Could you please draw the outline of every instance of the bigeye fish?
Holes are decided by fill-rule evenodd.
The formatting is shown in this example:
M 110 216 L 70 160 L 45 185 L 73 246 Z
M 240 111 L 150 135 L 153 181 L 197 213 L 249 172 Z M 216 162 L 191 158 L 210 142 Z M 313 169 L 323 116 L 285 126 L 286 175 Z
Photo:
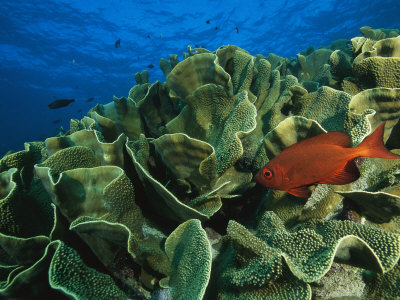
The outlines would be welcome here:
M 308 187 L 315 184 L 326 184 L 341 185 L 350 183 L 356 180 L 360 177 L 360 172 L 355 163 L 354 159 L 358 157 L 367 157 L 393 159 L 400 159 L 400 156 L 394 154 L 384 147 L 383 140 L 384 122 L 358 146 L 352 147 L 351 137 L 347 133 L 339 131 L 329 132 L 303 140 L 286 148 L 277 156 L 271 160 L 256 174 L 255 179 L 258 183 L 266 187 L 286 191 L 294 196 L 306 198 L 310 197 L 311 193 Z

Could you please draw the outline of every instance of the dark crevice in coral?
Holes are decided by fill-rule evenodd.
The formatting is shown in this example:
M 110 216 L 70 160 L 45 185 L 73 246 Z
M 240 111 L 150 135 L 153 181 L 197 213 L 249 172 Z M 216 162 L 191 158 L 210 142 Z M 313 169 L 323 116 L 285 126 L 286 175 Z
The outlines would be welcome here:
M 141 300 L 148 298 L 143 294 L 143 287 L 139 285 L 140 280 L 141 268 L 139 264 L 135 263 L 131 255 L 124 248 L 120 248 L 117 252 L 114 259 L 112 263 L 107 266 L 109 273 L 113 275 L 116 283 L 126 294 L 129 298 Z
M 341 212 L 337 217 L 338 220 L 349 220 L 358 223 L 362 222 L 361 221 L 361 212 L 359 207 L 351 199 L 345 198 L 343 200 L 343 208 Z
M 293 115 L 296 113 L 293 113 L 294 109 L 294 105 L 290 102 L 285 102 L 287 103 L 284 103 L 281 109 L 282 114 L 287 116 L 291 115 Z
M 101 262 L 87 244 L 81 239 L 77 233 L 69 229 L 70 223 L 62 214 L 58 212 L 57 215 L 57 228 L 63 228 L 63 231 L 58 231 L 59 235 L 54 236 L 53 239 L 59 239 L 63 241 L 67 245 L 76 250 L 83 261 L 86 265 L 95 269 L 103 273 L 111 274 L 107 269 Z
M 389 150 L 396 149 L 400 149 L 400 139 L 398 138 L 400 135 L 400 122 L 397 122 L 395 126 L 393 127 L 392 132 L 387 141 L 385 145 Z
M 228 222 L 231 220 L 234 220 L 249 228 L 254 228 L 256 225 L 257 215 L 257 211 L 262 199 L 259 194 L 265 194 L 265 188 L 258 185 L 253 188 L 246 191 L 242 196 L 234 198 L 226 199 L 222 199 L 223 207 L 207 221 L 203 221 L 203 227 L 210 227 L 220 234 L 225 236 Z
M 168 183 L 169 179 L 168 174 L 169 172 L 164 163 L 163 163 L 161 158 L 156 152 L 154 144 L 150 143 L 149 146 L 149 157 L 153 158 L 153 160 L 154 164 L 149 164 L 149 172 L 152 176 L 155 179 L 165 186 Z
M 143 182 L 140 179 L 137 173 L 133 164 L 132 159 L 128 154 L 124 148 L 124 163 L 125 161 L 124 170 L 134 187 L 135 195 L 135 202 L 141 209 L 143 216 L 150 221 L 155 225 L 155 227 L 164 229 L 164 233 L 168 234 L 179 225 L 179 222 L 174 222 L 168 219 L 163 215 L 163 211 L 154 206 L 152 199 L 148 199 L 150 194 L 146 191 L 152 188 L 150 187 L 145 187 Z M 161 168 L 156 167 L 160 166 L 160 162 L 156 162 L 154 166 L 155 167 L 149 166 L 150 172 L 154 177 L 154 172 L 159 173 Z M 154 149 L 150 151 L 150 157 L 155 157 Z M 152 149 L 151 145 L 149 149 Z

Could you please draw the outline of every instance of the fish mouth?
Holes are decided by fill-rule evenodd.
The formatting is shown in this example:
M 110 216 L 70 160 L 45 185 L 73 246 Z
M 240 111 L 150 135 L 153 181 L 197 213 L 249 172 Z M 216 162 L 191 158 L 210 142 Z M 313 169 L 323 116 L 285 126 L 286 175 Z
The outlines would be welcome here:
M 253 179 L 252 180 L 257 182 L 258 184 L 259 182 L 259 172 L 257 172 L 253 177 Z
M 252 180 L 259 184 L 264 186 L 263 182 L 262 181 L 262 174 L 259 172 L 257 172 L 253 178 Z

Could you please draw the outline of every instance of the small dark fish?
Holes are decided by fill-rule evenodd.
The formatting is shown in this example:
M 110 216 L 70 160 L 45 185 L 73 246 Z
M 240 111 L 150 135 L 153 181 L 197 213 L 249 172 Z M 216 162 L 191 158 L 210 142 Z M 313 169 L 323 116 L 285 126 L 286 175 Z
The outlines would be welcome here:
M 238 27 L 235 27 L 235 30 L 238 35 L 239 31 Z
M 119 38 L 115 43 L 115 47 L 118 48 L 120 47 L 121 39 Z
M 151 69 L 154 68 L 154 65 L 150 64 L 147 66 L 147 67 Z
M 195 48 L 199 48 L 199 46 L 197 45 L 195 45 Z
M 51 109 L 56 109 L 67 106 L 71 103 L 76 101 L 73 99 L 58 99 L 48 104 L 48 108 Z
M 150 39 L 150 35 L 147 35 L 147 38 Z
M 218 26 L 217 27 L 216 25 L 215 30 L 218 30 Z
M 210 20 L 206 20 L 206 24 L 210 24 Z
M 77 110 L 78 113 L 81 113 L 82 111 L 82 109 Z
M 86 102 L 90 102 L 94 100 L 94 97 L 91 97 L 87 99 Z
M 61 122 L 61 120 L 59 119 L 55 120 L 52 121 L 53 124 L 57 124 Z

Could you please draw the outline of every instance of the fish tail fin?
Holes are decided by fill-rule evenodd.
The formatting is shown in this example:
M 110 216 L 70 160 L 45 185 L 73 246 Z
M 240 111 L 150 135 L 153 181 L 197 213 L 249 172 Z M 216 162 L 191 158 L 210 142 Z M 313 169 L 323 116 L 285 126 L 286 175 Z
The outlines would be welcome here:
M 383 141 L 383 137 L 385 125 L 384 121 L 375 131 L 364 139 L 361 144 L 356 147 L 357 151 L 357 156 L 364 157 L 384 158 L 389 159 L 400 159 L 400 156 L 390 152 L 384 145 Z

